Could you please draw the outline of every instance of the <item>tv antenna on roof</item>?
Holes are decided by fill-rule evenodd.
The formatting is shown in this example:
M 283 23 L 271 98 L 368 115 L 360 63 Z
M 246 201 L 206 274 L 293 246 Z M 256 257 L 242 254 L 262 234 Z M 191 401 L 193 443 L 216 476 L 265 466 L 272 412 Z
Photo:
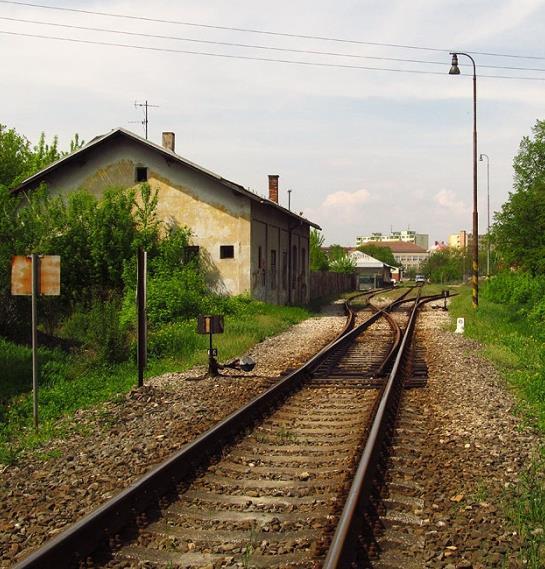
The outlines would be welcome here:
M 144 108 L 144 119 L 141 121 L 130 121 L 133 123 L 137 122 L 143 125 L 145 129 L 145 135 L 146 141 L 148 138 L 148 122 L 149 124 L 148 115 L 148 108 L 155 107 L 153 108 L 157 108 L 160 106 L 156 105 L 149 104 L 147 100 L 143 103 L 139 103 L 136 100 L 134 104 L 135 108 L 142 107 Z

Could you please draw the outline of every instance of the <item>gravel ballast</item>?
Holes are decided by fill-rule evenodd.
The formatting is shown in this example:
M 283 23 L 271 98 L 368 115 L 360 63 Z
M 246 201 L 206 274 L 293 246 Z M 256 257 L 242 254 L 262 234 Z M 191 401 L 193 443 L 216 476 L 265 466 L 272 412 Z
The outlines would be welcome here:
M 425 349 L 429 372 L 428 388 L 408 391 L 406 402 L 426 418 L 427 429 L 423 455 L 420 462 L 420 482 L 424 487 L 425 508 L 421 515 L 426 524 L 424 561 L 423 566 L 451 569 L 465 568 L 482 569 L 492 567 L 524 567 L 520 551 L 520 539 L 507 520 L 503 508 L 507 495 L 520 481 L 520 476 L 528 465 L 539 443 L 539 437 L 515 414 L 516 400 L 493 365 L 479 354 L 480 344 L 447 330 L 450 320 L 447 313 L 427 308 L 418 327 L 418 337 Z
M 15 466 L 2 466 L 0 496 L 0 567 L 10 567 L 40 545 L 106 501 L 182 446 L 266 389 L 285 371 L 299 366 L 337 336 L 346 322 L 340 303 L 325 308 L 320 317 L 307 319 L 276 336 L 259 343 L 249 353 L 258 363 L 250 374 L 225 370 L 222 377 L 201 379 L 206 370 L 203 366 L 181 373 L 169 373 L 146 381 L 146 385 L 98 408 L 77 413 L 64 439 L 53 441 L 39 451 L 56 457 L 45 461 L 35 454 L 22 457 Z
M 335 337 L 346 321 L 337 308 L 329 314 L 300 323 L 282 334 L 258 344 L 250 353 L 258 363 L 252 374 L 197 380 L 206 371 L 202 368 L 179 374 L 172 373 L 147 381 L 147 385 L 99 408 L 78 413 L 66 439 L 51 442 L 44 451 L 61 455 L 46 461 L 30 455 L 22 458 L 17 465 L 3 468 L 0 495 L 0 567 L 7 567 L 26 556 L 35 548 L 107 500 L 183 445 L 268 387 L 282 373 L 299 365 Z M 418 410 L 424 418 L 425 439 L 418 474 L 424 506 L 419 514 L 423 520 L 425 537 L 422 553 L 422 567 L 460 568 L 518 567 L 519 538 L 510 527 L 501 510 L 502 497 L 516 484 L 540 440 L 515 414 L 515 399 L 494 367 L 479 355 L 479 344 L 446 330 L 450 318 L 445 312 L 428 309 L 423 312 L 418 328 L 418 337 L 424 349 L 429 369 L 429 379 L 427 388 L 408 390 L 404 401 L 413 411 Z

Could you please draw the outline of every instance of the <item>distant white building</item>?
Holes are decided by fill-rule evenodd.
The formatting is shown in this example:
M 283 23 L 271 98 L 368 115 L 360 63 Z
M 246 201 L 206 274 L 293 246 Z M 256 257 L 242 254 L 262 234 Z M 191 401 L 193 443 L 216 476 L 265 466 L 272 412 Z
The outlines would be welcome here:
M 412 243 L 426 250 L 428 249 L 429 243 L 429 234 L 419 234 L 414 231 L 408 230 L 402 230 L 400 231 L 393 231 L 387 235 L 379 232 L 375 232 L 367 235 L 356 237 L 356 246 L 360 246 L 369 243 L 388 241 L 400 241 L 406 243 Z
M 392 278 L 392 270 L 396 268 L 388 264 L 360 251 L 356 250 L 351 252 L 349 256 L 355 265 L 355 270 L 357 277 L 357 286 L 358 290 L 363 290 L 385 286 L 391 284 Z

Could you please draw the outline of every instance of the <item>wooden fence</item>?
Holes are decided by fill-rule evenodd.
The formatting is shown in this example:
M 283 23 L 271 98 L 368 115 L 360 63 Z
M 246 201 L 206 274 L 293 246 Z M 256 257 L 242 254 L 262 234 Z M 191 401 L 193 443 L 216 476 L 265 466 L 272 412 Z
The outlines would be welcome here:
M 311 300 L 318 298 L 330 296 L 337 296 L 344 292 L 356 290 L 357 283 L 355 274 L 349 274 L 334 272 L 319 271 L 317 272 L 310 272 L 310 296 Z

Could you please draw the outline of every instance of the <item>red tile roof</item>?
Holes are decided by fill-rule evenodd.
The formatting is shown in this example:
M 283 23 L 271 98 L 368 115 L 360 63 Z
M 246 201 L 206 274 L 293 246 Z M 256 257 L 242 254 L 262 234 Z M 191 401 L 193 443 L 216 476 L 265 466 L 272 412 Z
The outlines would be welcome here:
M 374 243 L 378 246 L 382 247 L 386 247 L 390 249 L 394 253 L 426 253 L 427 251 L 421 247 L 413 243 L 398 240 L 396 241 L 382 241 Z

